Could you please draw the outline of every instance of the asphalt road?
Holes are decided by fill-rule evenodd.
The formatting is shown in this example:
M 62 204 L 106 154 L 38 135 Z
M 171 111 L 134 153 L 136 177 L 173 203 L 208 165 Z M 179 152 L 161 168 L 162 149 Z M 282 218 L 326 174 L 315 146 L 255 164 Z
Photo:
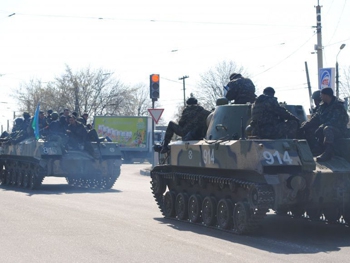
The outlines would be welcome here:
M 183 222 L 163 218 L 156 205 L 150 190 L 150 177 L 140 174 L 140 170 L 149 165 L 123 165 L 121 175 L 112 189 L 107 191 L 87 190 L 69 187 L 63 178 L 46 178 L 40 190 L 32 191 L 0 186 L 0 262 L 37 262 L 140 262 L 145 263 L 156 262 L 218 262 L 222 263 L 231 262 L 349 262 L 350 254 L 350 231 L 348 227 L 313 223 L 303 220 L 296 220 L 271 214 L 266 217 L 258 233 L 248 236 L 240 236 Z

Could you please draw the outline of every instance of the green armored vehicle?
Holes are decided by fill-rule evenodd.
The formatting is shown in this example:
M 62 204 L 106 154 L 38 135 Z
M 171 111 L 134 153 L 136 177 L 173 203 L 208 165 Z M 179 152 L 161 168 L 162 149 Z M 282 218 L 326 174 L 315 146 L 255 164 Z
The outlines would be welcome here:
M 37 141 L 33 136 L 16 143 L 6 142 L 2 142 L 0 146 L 0 183 L 3 185 L 11 185 L 24 188 L 35 189 L 40 187 L 44 178 L 49 176 L 58 177 L 65 177 L 69 185 L 87 188 L 93 188 L 110 189 L 114 184 L 120 174 L 121 158 L 121 153 L 120 149 L 116 143 L 104 142 L 91 142 L 89 154 L 82 145 L 79 149 L 72 149 L 64 147 L 61 140 L 53 141 L 40 139 Z
M 151 172 L 151 187 L 155 200 L 164 216 L 224 229 L 240 234 L 254 232 L 259 222 L 266 214 L 271 209 L 280 214 L 288 214 L 294 217 L 304 217 L 313 220 L 324 220 L 330 222 L 350 223 L 350 139 L 342 139 L 339 143 L 336 156 L 329 161 L 318 164 L 313 156 L 306 140 L 290 139 L 271 140 L 250 138 L 246 133 L 245 129 L 250 121 L 251 105 L 221 105 L 216 108 L 212 115 L 208 117 L 209 121 L 208 130 L 205 139 L 197 141 L 176 141 L 170 144 L 171 150 L 169 154 L 160 156 L 161 164 L 153 168 Z M 285 105 L 287 109 L 295 114 L 301 120 L 305 120 L 306 116 L 302 106 Z

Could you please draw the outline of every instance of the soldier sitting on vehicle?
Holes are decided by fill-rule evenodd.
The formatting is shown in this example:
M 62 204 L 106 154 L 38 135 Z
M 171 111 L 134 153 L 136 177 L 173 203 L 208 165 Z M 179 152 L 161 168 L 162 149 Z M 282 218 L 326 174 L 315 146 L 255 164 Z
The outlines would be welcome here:
M 317 111 L 319 107 L 321 102 L 322 102 L 321 96 L 321 92 L 322 91 L 318 90 L 314 92 L 313 91 L 312 98 L 314 102 L 315 106 L 316 107 L 312 107 L 310 110 L 311 115 L 313 116 Z
M 201 106 L 197 105 L 198 102 L 196 98 L 192 97 L 187 100 L 187 105 L 183 112 L 178 124 L 172 121 L 170 121 L 166 130 L 164 138 L 163 146 L 160 153 L 165 153 L 170 150 L 168 146 L 174 133 L 179 136 L 183 137 L 183 140 L 197 140 L 201 139 L 205 136 L 207 128 L 206 120 L 210 112 L 206 110 Z
M 262 139 L 273 139 L 292 138 L 296 138 L 296 135 L 299 124 L 299 119 L 278 103 L 277 98 L 274 97 L 275 92 L 272 87 L 268 87 L 264 89 L 263 94 L 258 97 L 255 102 L 252 106 L 252 121 L 250 125 L 252 126 L 252 135 Z
M 60 122 L 58 117 L 59 117 L 58 113 L 57 112 L 53 112 L 51 115 L 51 121 L 47 127 L 45 129 L 45 134 L 47 134 L 49 140 L 57 140 L 58 137 L 62 137 L 65 135 L 65 131 L 62 124 Z
M 12 130 L 10 134 L 7 132 L 6 131 L 2 133 L 1 137 L 1 141 L 8 142 L 16 143 L 22 140 L 26 137 L 26 132 L 23 131 L 24 122 L 23 118 L 17 117 L 14 121 Z
M 255 91 L 255 86 L 252 81 L 248 78 L 244 78 L 241 74 L 233 73 L 230 77 L 230 82 L 227 84 L 225 88 L 227 92 L 225 97 L 230 101 L 234 100 L 234 104 L 241 104 L 252 103 L 254 102 L 256 98 Z
M 84 112 L 82 116 L 78 118 L 77 117 L 77 121 L 78 121 L 86 126 L 87 126 L 88 113 L 86 112 Z
M 83 145 L 83 144 L 85 141 L 87 136 L 87 132 L 83 124 L 80 123 L 76 121 L 76 119 L 74 115 L 68 117 L 69 121 L 69 124 L 67 129 L 66 132 L 69 137 L 69 145 L 74 148 L 77 149 L 79 148 L 79 145 Z
M 346 137 L 347 133 L 347 125 L 349 121 L 349 117 L 346 110 L 344 106 L 344 102 L 340 100 L 334 96 L 332 88 L 329 87 L 321 89 L 321 93 L 322 102 L 319 108 L 309 121 L 304 122 L 301 126 L 300 129 L 306 133 L 313 133 L 318 143 L 314 149 L 312 149 L 314 155 L 318 155 L 318 147 L 322 147 L 324 151 L 321 155 L 317 156 L 317 161 L 326 161 L 331 159 L 333 154 L 333 147 L 335 139 L 342 138 Z

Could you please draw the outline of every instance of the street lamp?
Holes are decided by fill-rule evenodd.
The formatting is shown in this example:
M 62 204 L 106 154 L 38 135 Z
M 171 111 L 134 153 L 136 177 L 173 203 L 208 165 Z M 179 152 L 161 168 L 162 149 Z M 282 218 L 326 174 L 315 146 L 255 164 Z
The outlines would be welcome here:
M 336 61 L 336 97 L 339 98 L 339 75 L 338 60 L 338 56 L 340 52 L 346 45 L 347 44 L 342 44 L 340 47 L 338 54 L 337 52 Z

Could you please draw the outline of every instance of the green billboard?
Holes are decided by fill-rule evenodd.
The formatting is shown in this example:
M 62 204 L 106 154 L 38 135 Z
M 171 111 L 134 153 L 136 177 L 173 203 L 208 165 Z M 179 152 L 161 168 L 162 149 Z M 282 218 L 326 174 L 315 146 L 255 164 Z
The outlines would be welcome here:
M 148 143 L 147 140 L 148 135 L 147 133 L 148 117 L 131 117 L 123 116 L 125 117 L 117 116 L 95 116 L 94 126 L 99 136 L 105 137 L 109 137 L 113 142 L 119 142 L 120 147 L 131 148 L 147 148 Z

